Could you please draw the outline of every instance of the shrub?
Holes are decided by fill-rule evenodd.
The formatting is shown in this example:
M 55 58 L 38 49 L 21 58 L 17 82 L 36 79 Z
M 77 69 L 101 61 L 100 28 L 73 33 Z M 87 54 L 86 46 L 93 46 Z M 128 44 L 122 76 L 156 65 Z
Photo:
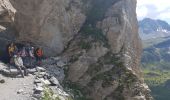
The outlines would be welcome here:
M 91 48 L 92 47 L 90 43 L 88 42 L 84 42 L 86 41 L 81 40 L 79 43 L 80 48 L 83 49 L 87 50 Z

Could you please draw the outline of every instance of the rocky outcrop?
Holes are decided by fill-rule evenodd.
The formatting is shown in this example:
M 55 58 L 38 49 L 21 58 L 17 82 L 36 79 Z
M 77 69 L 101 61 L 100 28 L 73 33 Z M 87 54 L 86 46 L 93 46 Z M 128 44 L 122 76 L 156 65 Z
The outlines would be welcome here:
M 102 100 L 153 100 L 149 93 L 150 92 L 148 88 L 144 83 L 141 74 L 139 66 L 141 54 L 141 45 L 140 40 L 138 34 L 138 28 L 136 16 L 136 0 L 47 0 L 10 0 L 10 2 L 16 10 L 14 18 L 14 26 L 17 31 L 16 39 L 18 42 L 25 41 L 30 42 L 37 46 L 42 46 L 47 56 L 54 56 L 59 54 L 66 63 L 67 61 L 67 65 L 62 68 L 65 69 L 66 77 L 66 84 L 72 85 L 71 88 L 78 89 L 74 87 L 76 86 L 83 95 L 83 99 Z M 74 94 L 75 99 L 81 95 Z
M 17 11 L 15 15 L 15 26 L 18 32 L 18 41 L 28 41 L 33 43 L 39 46 L 43 46 L 44 49 L 47 55 L 49 55 L 53 56 L 61 52 L 68 43 L 73 37 L 76 33 L 77 34 L 85 19 L 85 15 L 83 14 L 81 9 L 82 5 L 82 2 L 78 0 L 37 0 L 39 1 L 31 0 L 21 0 L 23 1 L 17 0 L 9 0 Z
M 132 68 L 137 75 L 139 75 L 139 69 L 138 69 L 142 46 L 141 45 L 139 37 L 137 33 L 138 33 L 138 28 L 136 16 L 136 1 L 134 0 L 126 0 L 124 1 L 120 1 L 113 5 L 109 8 L 108 9 L 103 20 L 98 23 L 99 28 L 101 28 L 103 32 L 106 36 L 111 47 L 112 52 L 115 53 L 119 53 L 122 48 L 122 46 L 125 50 L 124 54 L 125 58 L 124 62 L 125 61 L 128 67 Z M 136 65 L 133 65 L 134 64 Z
M 10 0 L 1 0 L 0 3 L 0 20 L 1 30 L 3 30 L 8 26 L 9 26 L 10 23 L 14 22 L 14 15 L 16 11 L 13 7 L 9 1 Z
M 70 57 L 70 64 L 68 74 L 68 78 L 71 82 L 78 83 L 82 88 L 82 90 L 86 91 L 86 97 L 95 100 L 105 100 L 103 99 L 110 100 L 153 100 L 149 93 L 150 91 L 148 87 L 144 83 L 141 74 L 139 66 L 141 54 L 141 45 L 140 40 L 138 35 L 138 31 L 136 15 L 135 11 L 136 7 L 136 0 L 126 0 L 122 1 L 112 0 L 107 0 L 108 4 L 103 1 L 95 1 L 95 0 L 90 3 L 92 7 L 88 12 L 90 14 L 87 19 L 84 25 L 81 29 L 80 33 L 70 45 L 64 54 L 67 58 Z M 101 18 L 97 19 L 95 18 L 97 14 Z M 100 14 L 96 13 L 95 11 L 101 12 Z M 102 6 L 104 9 L 97 8 Z

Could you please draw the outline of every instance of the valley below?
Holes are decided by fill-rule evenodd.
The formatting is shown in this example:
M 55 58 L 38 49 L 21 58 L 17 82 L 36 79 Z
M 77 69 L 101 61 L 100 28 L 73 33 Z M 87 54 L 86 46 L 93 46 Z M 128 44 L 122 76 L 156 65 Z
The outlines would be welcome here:
M 150 28 L 147 28 L 148 31 L 149 29 L 149 32 L 143 33 L 139 33 L 145 35 L 141 35 L 143 46 L 143 52 L 142 56 L 141 65 L 142 68 L 145 81 L 148 85 L 151 90 L 151 93 L 155 100 L 169 100 L 170 96 L 169 93 L 170 95 L 170 37 L 168 36 L 163 36 L 162 38 L 162 32 L 158 33 L 156 33 L 157 29 L 160 29 L 165 30 L 165 28 L 162 24 L 158 24 L 156 30 L 150 27 L 154 24 L 152 23 L 155 21 L 151 20 L 150 24 L 147 20 L 147 25 L 145 24 L 145 28 L 143 28 L 140 26 L 141 29 L 146 29 L 146 28 L 146 26 Z M 151 29 L 152 31 L 152 33 L 150 33 Z M 170 25 L 166 26 L 169 27 L 169 26 Z M 168 27 L 167 31 L 169 29 Z M 147 36 L 147 38 L 144 37 Z M 141 23 L 140 24 L 141 26 Z M 150 36 L 152 37 L 149 37 Z

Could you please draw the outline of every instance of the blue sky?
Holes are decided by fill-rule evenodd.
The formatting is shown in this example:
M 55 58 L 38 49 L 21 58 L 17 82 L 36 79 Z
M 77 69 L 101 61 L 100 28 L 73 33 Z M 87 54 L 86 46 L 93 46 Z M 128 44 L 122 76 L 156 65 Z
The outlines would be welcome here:
M 168 22 L 170 25 L 170 0 L 137 0 L 137 12 L 138 20 L 141 20 L 146 17 L 154 19 L 159 19 L 164 20 Z

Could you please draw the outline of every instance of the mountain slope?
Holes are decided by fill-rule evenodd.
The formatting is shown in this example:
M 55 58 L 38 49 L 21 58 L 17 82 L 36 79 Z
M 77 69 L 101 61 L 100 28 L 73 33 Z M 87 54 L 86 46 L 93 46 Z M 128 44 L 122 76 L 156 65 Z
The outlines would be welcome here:
M 139 65 L 140 67 L 141 49 L 141 42 L 138 35 L 138 31 L 136 13 L 136 0 L 9 0 L 11 4 L 16 10 L 12 23 L 13 27 L 16 31 L 15 36 L 17 42 L 29 42 L 36 46 L 40 46 L 43 48 L 45 56 L 53 56 L 60 55 L 68 65 L 64 67 L 66 76 L 65 81 L 63 85 L 69 86 L 75 91 L 73 95 L 75 100 L 144 100 L 152 100 L 148 86 L 144 82 Z
M 170 26 L 167 22 L 160 20 L 156 20 L 148 18 L 146 18 L 141 21 L 139 21 L 139 33 L 142 39 L 146 40 L 147 39 L 157 38 L 161 37 L 165 37 L 170 36 Z
M 142 68 L 144 72 L 145 80 L 145 81 L 149 86 L 151 88 L 152 94 L 155 100 L 168 100 L 170 98 L 169 93 L 170 89 L 166 87 L 169 87 L 169 83 L 168 83 L 170 79 L 169 75 L 170 73 L 170 41 L 170 37 L 163 37 L 161 38 L 151 39 L 147 40 L 143 40 L 144 46 L 144 48 L 142 56 Z

